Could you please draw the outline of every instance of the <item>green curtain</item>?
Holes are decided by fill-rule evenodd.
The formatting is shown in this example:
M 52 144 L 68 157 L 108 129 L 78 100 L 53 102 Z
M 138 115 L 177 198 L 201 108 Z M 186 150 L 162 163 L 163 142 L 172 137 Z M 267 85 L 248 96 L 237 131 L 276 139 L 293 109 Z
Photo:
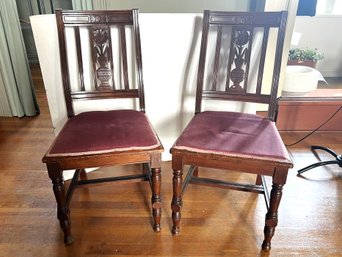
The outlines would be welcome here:
M 73 10 L 92 10 L 93 8 L 93 0 L 72 0 L 72 4 Z
M 25 116 L 33 116 L 39 113 L 39 108 L 36 99 L 31 75 L 22 34 L 15 0 L 0 0 L 0 77 L 1 83 L 6 94 L 4 95 L 0 95 L 0 102 L 8 102 L 10 107 L 12 116 L 16 116 L 20 117 Z

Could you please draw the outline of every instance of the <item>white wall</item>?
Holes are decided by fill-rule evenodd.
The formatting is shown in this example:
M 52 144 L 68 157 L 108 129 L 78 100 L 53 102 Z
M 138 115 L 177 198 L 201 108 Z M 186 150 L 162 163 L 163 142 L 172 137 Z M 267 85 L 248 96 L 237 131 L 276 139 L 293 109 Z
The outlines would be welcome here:
M 341 32 L 342 20 L 342 16 L 317 16 L 315 17 L 298 17 L 296 18 L 294 31 L 301 33 L 301 36 L 298 47 L 304 48 L 306 47 L 313 48 L 317 48 L 319 52 L 323 52 L 325 56 L 324 60 L 319 61 L 316 68 L 321 72 L 323 76 L 328 77 L 342 77 L 342 39 Z
M 212 10 L 233 11 L 243 11 L 248 10 L 250 0 L 229 1 L 225 0 L 161 0 L 98 0 L 93 3 L 95 9 L 128 9 L 137 8 L 143 13 L 202 13 L 206 9 Z
M 278 96 L 280 95 L 283 87 L 283 83 L 285 78 L 285 71 L 287 60 L 288 51 L 289 51 L 292 34 L 295 21 L 295 17 L 299 0 L 276 0 L 278 1 L 270 0 L 265 0 L 265 11 L 277 11 L 286 10 L 288 13 L 286 29 L 283 50 L 282 64 L 280 74 L 278 90 Z M 274 34 L 270 34 L 270 40 L 274 42 L 274 44 L 270 44 L 268 47 L 276 49 L 276 37 Z M 257 107 L 257 111 L 267 111 L 268 106 L 260 103 Z M 268 75 L 269 72 L 273 71 L 273 66 L 266 63 L 265 73 Z M 266 89 L 269 91 L 271 87 L 271 80 L 269 80 L 267 86 L 266 84 Z

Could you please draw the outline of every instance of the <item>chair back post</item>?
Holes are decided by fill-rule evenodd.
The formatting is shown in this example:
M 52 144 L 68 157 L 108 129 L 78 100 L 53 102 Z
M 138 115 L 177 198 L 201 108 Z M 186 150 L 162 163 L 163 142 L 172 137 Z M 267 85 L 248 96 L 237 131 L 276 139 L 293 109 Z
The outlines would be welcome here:
M 205 10 L 203 16 L 202 35 L 200 51 L 200 56 L 198 68 L 197 79 L 196 104 L 195 102 L 195 114 L 201 112 L 202 103 L 203 83 L 204 78 L 205 66 L 200 64 L 204 64 L 206 60 L 206 53 L 208 41 L 209 21 L 210 10 Z
M 287 14 L 287 11 L 275 12 L 218 12 L 205 10 L 203 16 L 202 37 L 198 70 L 197 75 L 197 84 L 195 110 L 195 114 L 202 112 L 202 100 L 220 100 L 235 101 L 268 104 L 268 119 L 274 120 L 276 113 L 276 101 L 282 60 L 283 44 L 285 34 Z M 262 89 L 266 80 L 264 77 L 265 63 L 265 59 L 274 56 L 272 74 L 269 75 L 271 87 L 266 94 Z M 271 27 L 277 30 L 276 49 L 272 49 L 268 47 L 270 39 L 269 34 Z M 215 35 L 217 39 L 212 39 Z
M 282 11 L 281 14 L 279 29 L 277 40 L 276 49 L 275 63 L 274 67 L 272 83 L 271 96 L 270 102 L 268 110 L 268 119 L 275 121 L 276 119 L 278 107 L 277 108 L 278 103 L 277 98 L 279 82 L 281 68 L 283 51 L 283 44 L 285 37 L 287 18 L 288 13 L 286 11 Z
M 142 56 L 140 36 L 140 30 L 138 20 L 139 9 L 133 9 L 133 27 L 136 40 L 135 48 L 136 53 L 137 73 L 137 78 L 139 87 L 139 97 L 140 111 L 145 112 L 145 101 L 144 88 L 143 77 Z
M 71 95 L 71 91 L 69 81 L 69 70 L 68 66 L 66 49 L 65 38 L 65 28 L 63 23 L 62 10 L 60 9 L 56 9 L 55 13 L 56 17 L 57 27 L 58 36 L 60 61 L 61 65 L 62 82 L 63 86 L 65 101 L 67 110 L 67 114 L 68 118 L 69 118 L 75 115 L 72 102 Z
M 140 111 L 145 112 L 145 103 L 143 79 L 141 45 L 138 18 L 139 9 L 127 10 L 87 11 L 68 11 L 57 9 L 56 16 L 61 67 L 63 88 L 67 112 L 69 118 L 75 115 L 73 102 L 79 100 L 133 98 L 137 98 L 139 101 L 138 107 Z M 127 41 L 126 27 L 131 27 L 132 38 L 131 41 Z M 85 70 L 88 70 L 87 65 L 89 65 L 89 77 L 91 81 L 86 81 Z M 73 31 L 66 35 L 66 28 L 71 28 Z M 84 63 L 88 54 L 90 59 L 89 63 Z M 131 85 L 129 78 L 131 78 L 132 84 L 136 84 L 136 89 Z M 75 76 L 76 80 L 71 80 L 71 73 Z M 72 51 L 72 45 L 76 46 L 74 54 Z M 132 59 L 128 54 L 129 49 L 132 54 Z M 114 61 L 114 57 L 118 60 L 118 66 Z M 70 71 L 74 66 L 76 71 Z M 66 37 L 72 34 L 71 39 Z M 117 47 L 113 48 L 115 43 L 117 43 Z M 113 56 L 117 54 L 116 50 L 120 56 Z M 78 85 L 70 85 L 75 82 Z M 87 48 L 89 44 L 89 53 Z M 72 55 L 75 55 L 74 61 Z M 85 42 L 88 38 L 89 42 Z M 118 38 L 118 42 L 114 41 Z M 132 44 L 128 46 L 128 42 Z M 77 71 L 77 75 L 73 74 Z

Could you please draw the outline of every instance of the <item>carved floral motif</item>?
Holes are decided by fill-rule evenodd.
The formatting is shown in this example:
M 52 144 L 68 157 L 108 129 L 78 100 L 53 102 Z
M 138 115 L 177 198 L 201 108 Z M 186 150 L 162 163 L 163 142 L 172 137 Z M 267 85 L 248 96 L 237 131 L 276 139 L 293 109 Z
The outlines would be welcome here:
M 112 76 L 112 72 L 110 68 L 108 67 L 109 65 L 109 50 L 110 52 L 109 43 L 109 30 L 107 29 L 101 29 L 103 28 L 94 30 L 94 48 L 96 52 L 96 58 L 98 66 L 96 73 L 97 79 L 102 83 L 96 88 L 100 90 L 102 89 L 106 89 L 110 87 L 109 80 L 110 80 Z
M 245 90 L 241 84 L 245 79 L 246 75 L 246 59 L 249 52 L 249 48 L 248 47 L 250 40 L 250 31 L 242 30 L 238 30 L 240 31 L 235 31 L 235 34 L 233 39 L 234 41 L 233 51 L 235 68 L 230 72 L 230 78 L 233 83 L 228 89 L 228 91 L 233 92 L 245 92 Z

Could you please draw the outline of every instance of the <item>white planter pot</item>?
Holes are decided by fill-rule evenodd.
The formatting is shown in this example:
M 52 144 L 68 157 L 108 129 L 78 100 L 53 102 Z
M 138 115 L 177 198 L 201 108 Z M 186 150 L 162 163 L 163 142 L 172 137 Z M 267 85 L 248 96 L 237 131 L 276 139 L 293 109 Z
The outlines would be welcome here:
M 314 90 L 317 89 L 318 81 L 320 80 L 324 80 L 324 79 L 319 71 L 313 68 L 304 66 L 291 65 L 286 67 L 286 71 L 283 89 L 283 91 L 293 93 L 306 93 Z

